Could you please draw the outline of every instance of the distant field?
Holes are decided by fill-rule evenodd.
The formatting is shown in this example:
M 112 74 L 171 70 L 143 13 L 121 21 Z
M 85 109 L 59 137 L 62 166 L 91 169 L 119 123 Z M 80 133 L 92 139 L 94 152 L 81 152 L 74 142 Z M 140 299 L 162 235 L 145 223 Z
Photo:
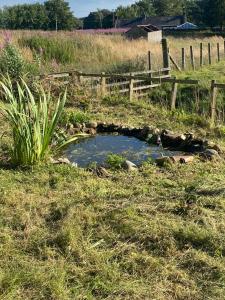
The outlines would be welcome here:
M 112 36 L 100 35 L 84 35 L 73 32 L 60 32 L 22 31 L 11 31 L 13 42 L 19 46 L 24 57 L 30 62 L 35 63 L 39 62 L 39 72 L 45 72 L 75 69 L 88 72 L 93 71 L 97 72 L 101 71 L 112 72 L 127 72 L 137 70 L 141 70 L 147 67 L 147 53 L 150 49 L 152 56 L 153 68 L 157 70 L 162 67 L 162 53 L 160 44 L 151 43 L 143 39 L 130 41 L 119 35 Z M 187 56 L 186 61 L 190 69 L 190 45 L 193 45 L 196 65 L 198 68 L 200 55 L 199 46 L 202 41 L 204 51 L 203 57 L 204 63 L 207 63 L 207 44 L 210 42 L 212 46 L 212 62 L 216 62 L 216 44 L 220 42 L 221 48 L 221 59 L 224 58 L 224 48 L 223 50 L 224 41 L 222 37 L 215 37 L 203 39 L 179 38 L 169 38 L 170 53 L 181 66 L 181 48 L 185 47 Z

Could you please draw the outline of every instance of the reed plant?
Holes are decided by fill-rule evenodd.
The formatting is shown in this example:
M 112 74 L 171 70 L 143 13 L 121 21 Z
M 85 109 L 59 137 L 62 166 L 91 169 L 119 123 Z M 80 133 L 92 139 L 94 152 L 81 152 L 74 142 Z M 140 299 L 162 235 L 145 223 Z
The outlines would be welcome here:
M 1 110 L 11 126 L 13 143 L 12 144 L 10 153 L 12 162 L 17 165 L 24 166 L 28 166 L 40 163 L 42 161 L 48 156 L 53 136 L 59 119 L 63 110 L 67 95 L 66 90 L 63 95 L 59 96 L 57 103 L 54 106 L 50 92 L 45 92 L 42 87 L 38 87 L 37 92 L 33 93 L 24 80 L 23 80 L 14 87 L 12 81 L 8 78 L 0 81 L 0 86 L 4 101 L 1 105 Z

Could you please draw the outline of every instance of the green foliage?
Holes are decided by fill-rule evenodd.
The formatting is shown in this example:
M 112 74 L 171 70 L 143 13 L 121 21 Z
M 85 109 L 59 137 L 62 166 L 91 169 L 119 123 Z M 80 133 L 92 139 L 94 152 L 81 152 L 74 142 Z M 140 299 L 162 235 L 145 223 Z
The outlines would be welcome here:
M 32 36 L 34 37 L 26 38 L 22 38 L 19 42 L 21 46 L 29 47 L 29 48 L 33 50 L 36 55 L 41 51 L 42 51 L 42 56 L 44 60 L 48 62 L 54 60 L 58 63 L 65 64 L 74 62 L 74 49 L 73 42 L 68 40 L 63 42 L 63 48 L 62 45 L 62 41 L 53 37 L 49 38 L 41 36 Z
M 79 20 L 75 18 L 71 10 L 70 11 L 69 3 L 63 0 L 47 0 L 42 4 L 38 3 L 17 5 L 4 7 L 0 12 L 0 27 L 11 29 L 44 29 L 53 30 L 57 29 L 62 30 L 71 30 L 79 26 L 80 24 Z
M 81 112 L 77 111 L 79 112 L 70 112 L 69 116 L 68 117 L 68 122 L 73 124 L 78 123 L 80 124 L 90 121 L 90 115 L 87 113 L 80 111 Z
M 23 75 L 25 68 L 26 64 L 19 51 L 15 46 L 9 43 L 7 43 L 0 52 L 0 72 L 3 74 L 8 74 L 11 78 L 16 79 Z
M 63 110 L 66 99 L 66 91 L 63 97 L 59 97 L 58 101 L 53 110 L 51 104 L 52 101 L 50 93 L 46 94 L 43 89 L 39 88 L 38 91 L 38 96 L 34 95 L 23 80 L 21 84 L 17 83 L 17 88 L 15 92 L 11 82 L 8 78 L 5 82 L 0 82 L 1 89 L 8 103 L 2 104 L 1 108 L 11 127 L 13 139 L 13 143 L 12 147 L 11 156 L 12 161 L 17 165 L 27 166 L 36 164 L 45 159 L 49 152 L 51 143 L 57 123 Z
M 123 156 L 116 154 L 109 154 L 107 158 L 106 162 L 110 167 L 112 169 L 116 170 L 121 169 L 124 162 L 125 162 L 125 158 Z

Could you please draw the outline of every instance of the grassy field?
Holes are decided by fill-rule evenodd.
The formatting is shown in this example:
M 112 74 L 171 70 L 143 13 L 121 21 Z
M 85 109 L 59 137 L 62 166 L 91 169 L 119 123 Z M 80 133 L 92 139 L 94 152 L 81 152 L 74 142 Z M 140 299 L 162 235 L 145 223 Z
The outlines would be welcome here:
M 192 165 L 176 165 L 162 169 L 152 164 L 144 164 L 138 173 L 128 173 L 124 171 L 111 171 L 110 178 L 100 178 L 88 171 L 68 166 L 57 166 L 45 164 L 31 169 L 14 169 L 3 163 L 0 169 L 0 213 L 1 219 L 0 226 L 1 252 L 0 267 L 0 298 L 9 300 L 14 299 L 52 299 L 56 300 L 83 299 L 133 299 L 180 300 L 195 299 L 199 300 L 224 299 L 225 287 L 224 283 L 225 271 L 224 255 L 225 251 L 224 230 L 225 225 L 223 216 L 225 211 L 224 199 L 225 193 L 223 186 L 225 178 L 224 164 L 220 162 L 202 162 L 197 160 Z M 225 141 L 220 135 L 218 129 L 210 130 L 209 124 L 198 116 L 172 113 L 141 101 L 132 103 L 122 102 L 113 102 L 108 99 L 90 106 L 86 112 L 91 120 L 102 120 L 131 125 L 156 125 L 160 128 L 172 129 L 178 132 L 192 131 L 202 137 L 209 137 L 223 146 Z M 9 139 L 7 122 L 1 119 L 1 132 L 5 132 L 5 136 L 2 140 L 2 158 Z M 75 107 L 66 111 L 80 111 Z
M 13 42 L 18 45 L 25 59 L 32 63 L 37 63 L 39 66 L 37 72 L 45 72 L 75 69 L 86 72 L 96 72 L 103 71 L 120 72 L 133 71 L 139 69 L 147 68 L 147 53 L 150 49 L 152 57 L 153 68 L 157 70 L 162 67 L 162 57 L 160 44 L 153 43 L 143 40 L 134 40 L 130 41 L 121 36 L 88 35 L 69 32 L 61 32 L 57 33 L 36 31 L 11 31 L 10 34 Z M 215 36 L 210 38 L 200 39 L 182 38 L 169 38 L 170 53 L 181 66 L 181 48 L 185 46 L 187 57 L 187 67 L 190 68 L 190 45 L 193 46 L 196 63 L 196 67 L 199 63 L 199 54 L 200 56 L 199 45 L 201 41 L 203 44 L 203 54 L 204 62 L 207 63 L 207 45 L 209 41 L 212 46 L 212 61 L 216 62 L 216 44 L 220 42 L 221 48 L 221 57 L 223 57 L 223 48 L 224 42 L 223 38 Z M 5 34 L 2 30 L 0 33 L 0 41 L 3 40 Z M 63 47 L 60 46 L 63 41 Z
M 8 160 L 8 149 L 12 138 L 7 121 L 1 115 L 0 123 L 0 299 L 9 300 L 17 299 L 34 300 L 100 300 L 107 299 L 146 300 L 223 300 L 225 293 L 225 241 L 224 237 L 225 223 L 224 218 L 225 210 L 224 197 L 225 167 L 224 160 L 203 162 L 197 157 L 193 164 L 158 167 L 152 162 L 144 163 L 138 172 L 130 173 L 121 169 L 116 171 L 109 170 L 110 176 L 101 178 L 90 171 L 68 165 L 53 165 L 47 162 L 28 168 L 15 168 Z M 150 45 L 143 41 L 125 41 L 120 37 L 99 37 L 76 36 L 72 33 L 53 35 L 51 42 L 45 42 L 50 33 L 39 33 L 43 36 L 35 40 L 32 32 L 12 32 L 13 42 L 19 46 L 24 57 L 29 61 L 37 64 L 40 71 L 54 71 L 71 68 L 79 68 L 85 71 L 125 70 L 127 66 L 137 67 L 141 63 L 139 57 L 145 57 Z M 69 87 L 67 105 L 63 118 L 71 114 L 78 115 L 80 120 L 86 118 L 92 121 L 112 122 L 129 126 L 152 125 L 161 129 L 168 129 L 180 133 L 191 132 L 198 136 L 215 142 L 224 150 L 225 144 L 223 124 L 212 127 L 207 118 L 181 109 L 174 111 L 167 110 L 162 99 L 163 90 L 155 91 L 151 98 L 156 98 L 155 104 L 142 100 L 130 102 L 125 98 L 109 97 L 98 99 Z M 222 81 L 223 62 L 209 68 L 204 68 L 196 73 L 188 72 L 178 76 L 211 79 L 212 75 Z M 175 54 L 186 41 L 175 40 L 169 40 Z M 59 40 L 65 45 L 66 53 L 58 51 Z M 158 57 L 159 49 L 155 44 L 151 49 Z M 53 53 L 62 59 L 62 63 L 56 61 L 51 55 Z M 37 49 L 32 51 L 26 44 L 32 43 Z M 52 91 L 56 93 L 63 88 L 53 86 Z M 197 45 L 199 40 L 189 42 Z M 44 44 L 45 50 L 38 49 Z

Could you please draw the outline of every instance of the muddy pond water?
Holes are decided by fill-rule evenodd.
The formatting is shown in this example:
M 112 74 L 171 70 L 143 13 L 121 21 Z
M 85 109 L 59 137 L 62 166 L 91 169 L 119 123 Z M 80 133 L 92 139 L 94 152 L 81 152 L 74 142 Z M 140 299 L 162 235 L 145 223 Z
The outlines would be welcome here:
M 171 156 L 180 153 L 176 151 L 171 151 L 164 149 L 160 146 L 154 145 L 150 145 L 146 142 L 138 139 L 134 137 L 130 137 L 122 135 L 99 134 L 99 135 L 94 136 L 80 139 L 79 142 L 72 143 L 64 150 L 64 154 L 72 163 L 77 163 L 79 167 L 87 167 L 92 163 L 103 164 L 105 163 L 109 154 L 117 154 L 121 155 L 127 159 L 131 161 L 137 165 L 141 165 L 145 161 L 149 159 L 156 159 L 163 156 Z

